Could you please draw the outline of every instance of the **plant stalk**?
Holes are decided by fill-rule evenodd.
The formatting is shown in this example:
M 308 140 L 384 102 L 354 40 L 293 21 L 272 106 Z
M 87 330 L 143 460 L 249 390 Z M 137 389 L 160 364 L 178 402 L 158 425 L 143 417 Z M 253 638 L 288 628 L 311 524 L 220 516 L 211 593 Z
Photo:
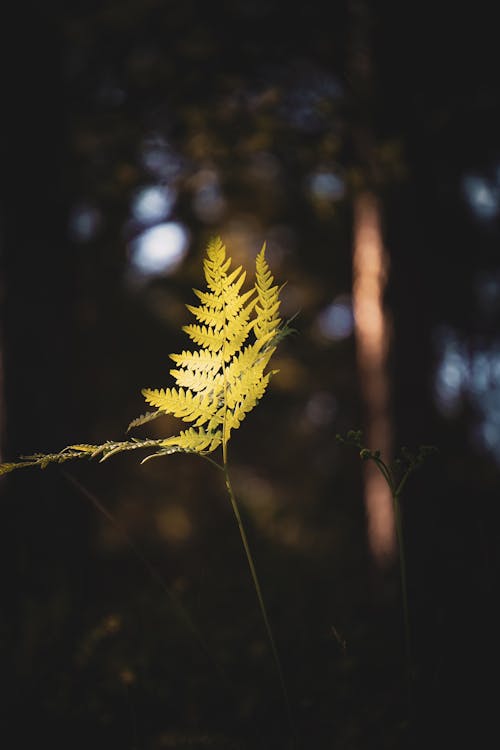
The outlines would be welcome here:
M 412 712 L 413 706 L 412 692 L 413 663 L 410 620 L 409 613 L 405 554 L 403 532 L 401 511 L 399 499 L 399 491 L 394 491 L 393 495 L 394 513 L 395 517 L 396 533 L 398 544 L 401 590 L 404 624 L 407 686 L 408 702 L 410 713 Z
M 274 637 L 264 601 L 255 565 L 244 526 L 242 520 L 237 500 L 230 479 L 227 457 L 227 444 L 223 443 L 223 466 L 226 486 L 238 527 L 256 593 L 269 642 L 278 674 L 285 705 L 288 720 L 293 740 L 293 747 L 297 747 L 297 735 L 293 718 L 290 701 L 282 667 Z

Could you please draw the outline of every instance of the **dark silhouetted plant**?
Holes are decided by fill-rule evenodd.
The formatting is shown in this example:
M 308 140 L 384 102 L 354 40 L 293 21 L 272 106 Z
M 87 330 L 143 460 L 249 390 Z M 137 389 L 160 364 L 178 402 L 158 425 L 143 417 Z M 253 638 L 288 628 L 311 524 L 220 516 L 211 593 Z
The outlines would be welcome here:
M 353 446 L 359 451 L 359 455 L 362 461 L 373 461 L 389 487 L 392 496 L 399 557 L 402 609 L 403 613 L 405 638 L 406 672 L 409 708 L 413 712 L 412 688 L 414 667 L 413 662 L 412 641 L 409 612 L 405 547 L 400 501 L 402 492 L 411 474 L 421 467 L 427 457 L 437 452 L 437 447 L 429 445 L 420 445 L 414 453 L 405 447 L 401 448 L 400 455 L 394 460 L 393 464 L 389 464 L 382 458 L 380 450 L 372 450 L 364 445 L 362 431 L 350 430 L 345 437 L 337 435 L 337 442 Z

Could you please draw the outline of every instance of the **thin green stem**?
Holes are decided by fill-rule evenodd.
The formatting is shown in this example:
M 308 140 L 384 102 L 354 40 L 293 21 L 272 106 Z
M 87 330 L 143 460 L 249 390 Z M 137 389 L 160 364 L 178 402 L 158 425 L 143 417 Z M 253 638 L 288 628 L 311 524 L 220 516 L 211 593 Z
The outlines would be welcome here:
M 410 702 L 411 706 L 412 657 L 411 634 L 408 601 L 406 563 L 402 519 L 399 498 L 410 472 L 406 471 L 402 478 L 397 486 L 391 470 L 382 459 L 373 455 L 373 459 L 388 485 L 392 496 L 394 512 L 398 550 L 400 573 L 400 578 L 404 625 L 408 687 Z
M 410 474 L 410 470 L 407 470 L 401 479 L 401 480 L 394 494 L 399 498 L 401 494 L 407 480 Z
M 195 453 L 202 458 L 207 461 L 220 471 L 224 472 L 224 466 L 223 466 L 219 463 L 211 458 L 207 455 L 202 453 Z
M 401 512 L 398 492 L 396 490 L 393 495 L 394 512 L 399 555 L 401 591 L 404 622 L 406 659 L 407 685 L 409 709 L 411 713 L 413 703 L 412 698 L 412 679 L 413 663 L 410 620 L 409 613 L 407 584 L 405 551 L 403 533 Z
M 404 627 L 407 695 L 409 713 L 411 718 L 413 707 L 412 684 L 413 676 L 413 661 L 411 632 L 408 601 L 406 562 L 402 518 L 399 498 L 410 472 L 406 471 L 398 485 L 392 472 L 382 459 L 372 455 L 374 462 L 387 483 L 391 493 L 393 503 L 398 551 L 400 575 L 400 580 Z
M 294 724 L 290 701 L 282 667 L 263 597 L 259 580 L 236 498 L 232 486 L 229 473 L 228 458 L 228 451 L 227 447 L 229 438 L 227 420 L 228 407 L 227 402 L 228 385 L 226 373 L 226 343 L 227 337 L 225 317 L 224 322 L 224 336 L 222 350 L 222 366 L 224 397 L 224 408 L 222 428 L 222 448 L 223 462 L 222 466 L 224 473 L 226 486 L 244 549 L 253 582 L 271 649 L 278 674 L 283 696 L 292 739 L 292 747 L 298 747 L 297 736 Z M 221 466 L 215 462 L 219 468 Z
M 242 520 L 237 501 L 232 486 L 229 473 L 227 457 L 227 444 L 223 443 L 223 463 L 226 487 L 229 495 L 232 507 L 237 523 L 255 589 L 268 638 L 279 678 L 292 737 L 293 747 L 297 747 L 297 736 L 291 708 L 291 705 L 281 663 L 270 622 L 264 601 L 255 565 L 244 526 Z
M 382 474 L 385 480 L 388 485 L 391 492 L 394 496 L 394 484 L 391 471 L 390 470 L 382 459 L 373 457 L 377 467 Z

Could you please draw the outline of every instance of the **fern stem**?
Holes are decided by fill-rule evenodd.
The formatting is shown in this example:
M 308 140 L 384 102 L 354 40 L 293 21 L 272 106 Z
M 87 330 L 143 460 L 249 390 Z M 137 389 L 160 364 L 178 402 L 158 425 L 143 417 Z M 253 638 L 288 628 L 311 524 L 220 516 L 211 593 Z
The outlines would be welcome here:
M 220 471 L 224 472 L 224 466 L 219 463 L 211 458 L 207 455 L 202 453 L 198 453 L 195 455 L 199 455 L 202 458 L 207 461 Z
M 297 747 L 297 735 L 293 718 L 289 696 L 283 671 L 276 644 L 265 604 L 254 561 L 250 548 L 248 540 L 230 478 L 227 457 L 227 444 L 223 444 L 223 463 L 226 486 L 238 527 L 255 589 L 273 657 L 278 674 L 285 705 L 288 720 L 293 740 L 293 746 Z

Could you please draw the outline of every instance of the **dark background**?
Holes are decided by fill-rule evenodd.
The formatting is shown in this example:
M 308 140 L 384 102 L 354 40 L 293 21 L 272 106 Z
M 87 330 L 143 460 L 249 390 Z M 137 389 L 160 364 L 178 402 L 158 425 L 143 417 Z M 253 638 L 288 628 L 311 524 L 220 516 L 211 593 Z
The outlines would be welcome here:
M 4 458 L 123 436 L 128 421 L 144 411 L 140 388 L 168 386 L 169 353 L 185 348 L 186 304 L 201 281 L 201 261 L 208 238 L 221 233 L 230 254 L 250 267 L 264 239 L 276 279 L 286 281 L 283 310 L 298 330 L 277 352 L 279 372 L 264 400 L 231 441 L 231 464 L 282 660 L 302 748 L 362 748 L 448 747 L 464 737 L 476 747 L 494 744 L 496 699 L 498 469 L 500 458 L 500 268 L 500 102 L 497 25 L 480 4 L 449 10 L 442 4 L 228 2 L 104 1 L 12 9 L 3 25 L 1 280 L 2 434 Z M 205 462 L 179 455 L 140 466 L 137 456 L 127 455 L 106 462 L 15 473 L 1 483 L 3 736 L 5 747 L 31 747 L 30 734 L 52 747 L 163 748 L 285 748 L 290 742 L 279 688 L 237 530 L 220 476 Z M 335 434 L 363 426 L 353 335 L 325 335 L 322 314 L 334 300 L 350 300 L 353 197 L 365 188 L 380 196 L 390 267 L 386 303 L 393 325 L 390 371 L 395 446 L 434 443 L 440 451 L 411 480 L 403 500 L 411 620 L 415 653 L 415 717 L 409 728 L 405 698 L 403 636 L 397 566 L 377 571 L 367 548 L 360 462 L 355 452 L 337 444 Z M 140 188 L 165 186 L 176 193 L 168 218 L 187 231 L 186 257 L 171 273 L 142 275 L 133 262 L 148 222 L 133 217 Z M 143 434 L 172 433 L 176 425 L 156 422 Z M 89 491 L 115 518 L 111 523 L 89 499 Z M 370 143 L 369 155 L 358 147 L 360 131 Z M 318 173 L 335 181 L 313 182 Z

